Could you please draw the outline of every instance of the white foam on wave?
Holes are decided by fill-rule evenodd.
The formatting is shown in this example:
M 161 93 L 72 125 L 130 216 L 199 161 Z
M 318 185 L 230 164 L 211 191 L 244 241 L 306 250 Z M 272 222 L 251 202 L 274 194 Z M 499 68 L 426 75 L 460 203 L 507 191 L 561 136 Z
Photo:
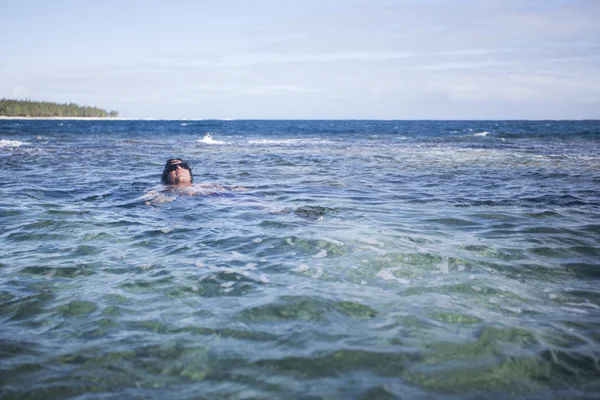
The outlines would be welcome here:
M 328 253 L 327 250 L 323 249 L 320 252 L 312 256 L 312 258 L 323 258 L 327 257 Z
M 576 307 L 586 307 L 590 308 L 599 309 L 600 308 L 598 305 L 591 303 L 586 300 L 586 301 L 582 303 L 568 302 L 564 304 L 566 305 Z
M 473 134 L 473 136 L 480 137 L 486 137 L 490 135 L 490 133 L 486 131 L 482 131 L 484 132 L 480 132 Z
M 366 246 L 360 246 L 361 249 L 363 249 L 371 251 L 382 256 L 384 256 L 388 254 L 388 252 L 387 251 L 377 247 L 368 245 Z
M 561 309 L 565 310 L 572 313 L 587 314 L 588 314 L 588 311 L 581 309 L 570 307 L 561 307 Z
M 392 268 L 384 269 L 380 271 L 377 273 L 377 277 L 378 277 L 384 280 L 390 280 L 395 281 L 402 284 L 409 284 L 410 282 L 408 279 L 400 278 L 392 274 L 396 271 L 401 270 L 401 267 L 394 267 Z
M 299 143 L 302 139 L 258 139 L 256 140 L 248 140 L 248 143 L 254 145 L 272 145 L 291 144 L 295 144 Z
M 344 246 L 344 243 L 340 241 L 330 238 L 326 237 L 322 237 L 322 240 L 339 247 Z
M 0 139 L 0 148 L 14 147 L 18 147 L 25 144 L 25 142 L 18 141 L 16 140 Z
M 305 144 L 313 145 L 326 144 L 330 142 L 324 139 L 316 138 L 299 138 L 277 139 L 264 139 L 250 139 L 246 142 L 250 145 L 254 145 L 255 146 L 259 145 L 276 146 L 286 146 L 307 145 Z
M 304 264 L 301 264 L 296 267 L 297 268 L 292 269 L 292 271 L 301 273 L 310 270 L 310 268 L 308 265 Z
M 213 145 L 227 144 L 227 142 L 213 139 L 212 135 L 210 133 L 206 133 L 202 139 L 198 139 L 197 142 L 206 144 Z

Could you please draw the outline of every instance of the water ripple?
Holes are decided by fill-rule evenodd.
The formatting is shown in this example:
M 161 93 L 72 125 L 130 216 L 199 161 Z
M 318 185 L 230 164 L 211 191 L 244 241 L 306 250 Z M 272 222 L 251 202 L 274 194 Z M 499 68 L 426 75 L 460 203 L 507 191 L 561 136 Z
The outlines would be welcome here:
M 597 122 L 565 122 L 405 121 L 189 121 L 184 127 L 179 121 L 39 122 L 0 122 L 1 139 L 24 143 L 0 148 L 6 172 L 0 204 L 2 258 L 0 262 L 0 366 L 2 398 L 165 398 L 260 398 L 459 398 L 593 398 L 600 390 L 600 291 L 598 287 L 600 252 L 598 142 Z M 165 159 L 181 154 L 194 166 L 195 186 L 182 190 L 163 188 L 158 179 Z M 222 145 L 197 142 L 209 132 Z

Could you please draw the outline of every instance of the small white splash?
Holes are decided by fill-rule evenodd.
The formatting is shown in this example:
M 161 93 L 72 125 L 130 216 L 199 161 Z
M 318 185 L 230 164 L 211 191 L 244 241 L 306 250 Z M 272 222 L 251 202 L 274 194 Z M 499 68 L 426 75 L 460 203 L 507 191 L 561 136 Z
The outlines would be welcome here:
M 266 284 L 266 283 L 270 283 L 270 280 L 263 274 L 261 274 L 258 278 L 259 282 Z
M 11 147 L 18 147 L 26 143 L 20 141 L 14 140 L 0 139 L 0 148 Z
M 195 266 L 198 268 L 204 268 L 206 266 L 205 263 L 199 260 L 198 259 L 195 263 Z
M 223 144 L 227 144 L 226 142 L 213 139 L 212 135 L 210 133 L 206 133 L 202 139 L 198 139 L 197 142 L 200 143 L 208 144 L 212 145 Z
M 476 291 L 477 292 L 481 292 L 482 290 L 483 289 L 478 286 L 471 286 L 472 290 Z
M 235 282 L 228 281 L 230 282 L 225 282 L 220 285 L 220 286 L 224 288 L 228 288 L 232 287 L 235 283 Z
M 255 240 L 254 238 L 252 242 L 255 243 L 260 243 L 264 240 L 261 238 L 256 238 Z
M 291 238 L 286 238 L 286 243 L 290 245 L 291 246 L 295 246 L 295 244 Z
M 188 123 L 181 123 L 180 126 L 188 126 Z
M 167 234 L 173 231 L 174 230 L 168 227 L 164 227 L 160 229 L 161 232 L 165 234 Z
M 326 237 L 323 237 L 322 240 L 339 247 L 344 246 L 344 243 L 340 241 Z
M 312 258 L 323 258 L 327 257 L 327 250 L 323 249 L 320 252 L 312 256 Z
M 311 268 L 307 265 L 305 264 L 300 264 L 299 266 L 291 270 L 294 272 L 298 272 L 300 273 L 308 271 Z
M 367 281 L 363 280 L 361 280 L 360 283 L 360 285 L 367 285 Z
M 490 135 L 490 133 L 486 131 L 484 131 L 482 132 L 476 133 L 472 136 L 481 137 L 486 137 Z

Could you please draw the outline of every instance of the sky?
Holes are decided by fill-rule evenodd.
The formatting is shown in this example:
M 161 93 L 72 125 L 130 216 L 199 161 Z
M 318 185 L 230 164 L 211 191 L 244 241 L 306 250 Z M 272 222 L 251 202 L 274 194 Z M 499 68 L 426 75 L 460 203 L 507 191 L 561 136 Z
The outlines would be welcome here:
M 0 98 L 71 102 L 119 111 L 120 117 L 179 119 L 494 119 L 600 119 L 600 0 L 174 0 L 166 1 L 144 0 L 0 0 Z

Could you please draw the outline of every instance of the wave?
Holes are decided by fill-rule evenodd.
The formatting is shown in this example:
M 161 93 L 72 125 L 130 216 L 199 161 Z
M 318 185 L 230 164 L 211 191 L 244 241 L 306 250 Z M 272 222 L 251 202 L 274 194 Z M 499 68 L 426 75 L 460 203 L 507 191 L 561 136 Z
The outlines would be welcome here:
M 310 138 L 292 138 L 288 139 L 250 139 L 246 142 L 251 145 L 263 145 L 286 146 L 291 146 L 304 145 L 308 144 L 311 145 L 315 145 L 329 143 L 329 140 Z
M 19 141 L 16 140 L 0 139 L 0 148 L 11 147 L 18 147 L 27 143 Z
M 197 142 L 200 143 L 208 144 L 213 145 L 228 144 L 227 142 L 213 139 L 212 135 L 210 133 L 206 133 L 202 139 L 198 139 Z
M 264 145 L 262 144 L 270 145 L 291 144 L 296 144 L 302 141 L 300 140 L 302 139 L 259 139 L 257 140 L 248 140 L 249 145 L 250 144 L 257 145 Z
M 490 132 L 484 131 L 483 132 L 479 132 L 472 135 L 474 136 L 477 137 L 486 137 L 490 135 Z

